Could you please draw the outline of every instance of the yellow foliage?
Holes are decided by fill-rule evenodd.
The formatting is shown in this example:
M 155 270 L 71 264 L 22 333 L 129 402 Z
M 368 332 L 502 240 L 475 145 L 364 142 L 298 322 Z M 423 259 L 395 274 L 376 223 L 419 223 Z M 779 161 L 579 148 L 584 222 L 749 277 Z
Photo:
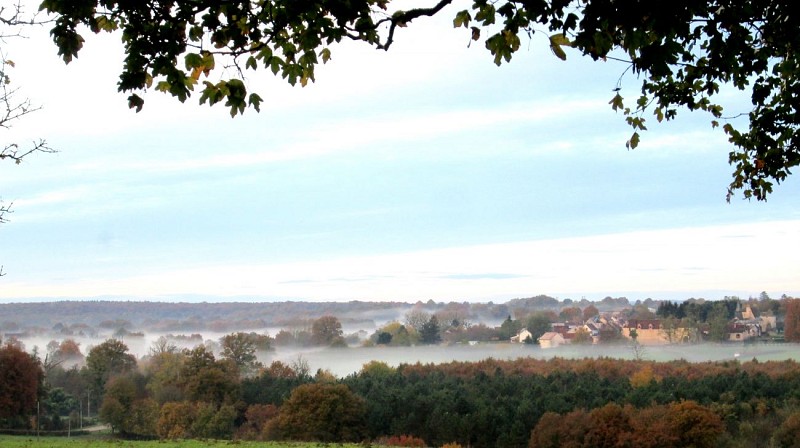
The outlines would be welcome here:
M 648 385 L 653 381 L 659 382 L 660 379 L 654 372 L 651 364 L 647 364 L 637 371 L 632 374 L 630 378 L 630 383 L 632 387 L 636 388 L 640 387 L 644 387 Z

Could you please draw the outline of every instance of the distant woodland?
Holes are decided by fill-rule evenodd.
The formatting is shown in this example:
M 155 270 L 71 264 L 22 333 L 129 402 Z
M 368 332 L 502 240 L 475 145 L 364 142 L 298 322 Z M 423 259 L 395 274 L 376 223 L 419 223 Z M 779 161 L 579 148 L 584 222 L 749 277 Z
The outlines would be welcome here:
M 100 421 L 121 437 L 155 439 L 303 440 L 325 442 L 364 442 L 388 446 L 535 447 L 792 447 L 800 433 L 800 364 L 796 361 L 654 362 L 636 354 L 649 335 L 651 344 L 693 344 L 703 340 L 724 344 L 786 344 L 800 337 L 800 298 L 758 298 L 631 303 L 625 298 L 609 298 L 596 303 L 566 302 L 543 296 L 513 300 L 503 304 L 433 303 L 298 303 L 175 304 L 138 302 L 71 302 L 0 305 L 4 337 L 0 350 L 0 429 L 13 434 L 58 433 Z M 496 344 L 553 342 L 547 335 L 562 335 L 565 344 L 615 344 L 630 347 L 633 359 L 532 359 L 390 365 L 373 360 L 351 375 L 337 377 L 323 368 L 313 372 L 301 356 L 292 362 L 259 363 L 259 354 L 280 348 L 305 346 L 347 354 L 349 347 L 427 344 Z M 212 329 L 231 332 L 211 341 L 197 334 L 167 333 L 155 338 L 145 355 L 132 354 L 125 340 L 155 331 Z M 37 330 L 53 339 L 44 347 L 27 347 L 16 335 Z M 83 348 L 69 332 L 96 331 L 96 342 Z M 369 322 L 373 330 L 346 334 L 347 322 Z M 236 322 L 251 322 L 252 326 L 235 328 Z

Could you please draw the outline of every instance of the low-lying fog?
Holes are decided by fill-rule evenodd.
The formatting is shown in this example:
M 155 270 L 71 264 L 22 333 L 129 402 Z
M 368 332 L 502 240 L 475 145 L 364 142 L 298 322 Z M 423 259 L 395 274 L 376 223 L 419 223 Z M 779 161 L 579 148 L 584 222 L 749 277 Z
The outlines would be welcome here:
M 572 358 L 595 357 L 608 357 L 624 359 L 634 359 L 634 351 L 627 345 L 611 345 L 577 346 L 565 345 L 555 348 L 543 349 L 536 345 L 501 343 L 480 343 L 475 345 L 464 344 L 402 347 L 387 347 L 383 346 L 365 347 L 356 346 L 347 348 L 295 348 L 277 347 L 275 351 L 261 357 L 260 361 L 267 365 L 276 360 L 291 364 L 301 358 L 308 363 L 312 373 L 325 368 L 338 377 L 346 376 L 360 370 L 364 364 L 374 360 L 396 366 L 402 363 L 443 363 L 453 361 L 478 361 L 489 358 L 500 359 L 514 359 L 522 357 L 531 357 L 545 359 L 556 357 Z M 644 346 L 643 358 L 648 360 L 663 361 L 683 359 L 694 362 L 731 360 L 736 359 L 747 361 L 756 359 L 760 361 L 793 359 L 800 360 L 800 344 L 731 344 L 709 344 Z M 146 356 L 152 343 L 161 334 L 149 334 L 145 337 L 123 339 L 131 352 L 138 357 Z M 21 340 L 29 351 L 36 345 L 43 354 L 49 340 L 42 338 L 28 338 Z M 101 343 L 105 339 L 74 338 L 80 345 L 81 350 L 85 355 L 91 346 Z M 203 341 L 217 341 L 225 334 L 202 333 Z M 187 342 L 186 347 L 197 345 Z M 175 343 L 182 348 L 180 342 Z
M 404 347 L 358 347 L 343 349 L 323 349 L 299 351 L 285 351 L 278 349 L 269 359 L 285 362 L 295 360 L 300 356 L 307 360 L 313 373 L 320 368 L 329 370 L 337 376 L 342 377 L 357 371 L 366 363 L 372 360 L 382 361 L 394 366 L 404 363 L 441 363 L 453 361 L 478 361 L 489 358 L 500 359 L 516 359 L 522 357 L 545 359 L 556 357 L 572 358 L 597 357 L 608 357 L 624 359 L 634 359 L 633 349 L 623 345 L 573 346 L 565 345 L 555 348 L 543 349 L 534 345 L 502 343 L 488 343 L 473 345 L 451 345 Z M 733 344 L 699 344 L 693 345 L 645 346 L 643 357 L 648 360 L 663 361 L 683 359 L 694 362 L 705 361 L 717 361 L 738 359 L 744 361 L 756 359 L 760 361 L 793 359 L 800 360 L 800 344 L 755 344 L 751 345 Z

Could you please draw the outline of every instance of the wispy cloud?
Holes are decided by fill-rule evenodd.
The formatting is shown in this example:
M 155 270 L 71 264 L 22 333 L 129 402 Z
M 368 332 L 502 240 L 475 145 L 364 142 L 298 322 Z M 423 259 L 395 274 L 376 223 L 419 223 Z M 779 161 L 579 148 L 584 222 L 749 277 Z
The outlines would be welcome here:
M 163 294 L 247 295 L 320 299 L 412 300 L 427 298 L 442 300 L 475 300 L 502 297 L 510 298 L 544 293 L 567 297 L 616 295 L 621 292 L 638 291 L 647 296 L 673 298 L 694 296 L 699 291 L 721 290 L 736 291 L 741 295 L 756 294 L 761 290 L 793 294 L 799 293 L 796 277 L 800 264 L 800 254 L 791 254 L 779 260 L 764 256 L 758 263 L 742 262 L 750 247 L 800 247 L 800 221 L 778 221 L 740 225 L 705 227 L 499 244 L 382 255 L 263 265 L 222 265 L 173 270 L 139 276 L 60 282 L 51 285 L 8 282 L 0 293 L 0 297 L 9 298 L 72 295 L 131 295 L 145 297 Z M 751 240 L 746 246 L 731 244 L 730 235 L 750 235 Z

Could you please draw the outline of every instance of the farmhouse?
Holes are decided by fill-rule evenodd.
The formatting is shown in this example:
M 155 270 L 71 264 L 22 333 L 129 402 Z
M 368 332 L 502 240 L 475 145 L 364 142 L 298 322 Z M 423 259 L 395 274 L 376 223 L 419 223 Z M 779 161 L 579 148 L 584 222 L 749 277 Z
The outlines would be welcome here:
M 531 332 L 526 329 L 522 329 L 517 335 L 510 338 L 510 342 L 515 343 L 524 343 L 527 339 L 533 340 L 533 336 Z
M 565 338 L 561 334 L 557 332 L 545 332 L 539 339 L 539 344 L 541 348 L 554 348 L 566 342 Z

